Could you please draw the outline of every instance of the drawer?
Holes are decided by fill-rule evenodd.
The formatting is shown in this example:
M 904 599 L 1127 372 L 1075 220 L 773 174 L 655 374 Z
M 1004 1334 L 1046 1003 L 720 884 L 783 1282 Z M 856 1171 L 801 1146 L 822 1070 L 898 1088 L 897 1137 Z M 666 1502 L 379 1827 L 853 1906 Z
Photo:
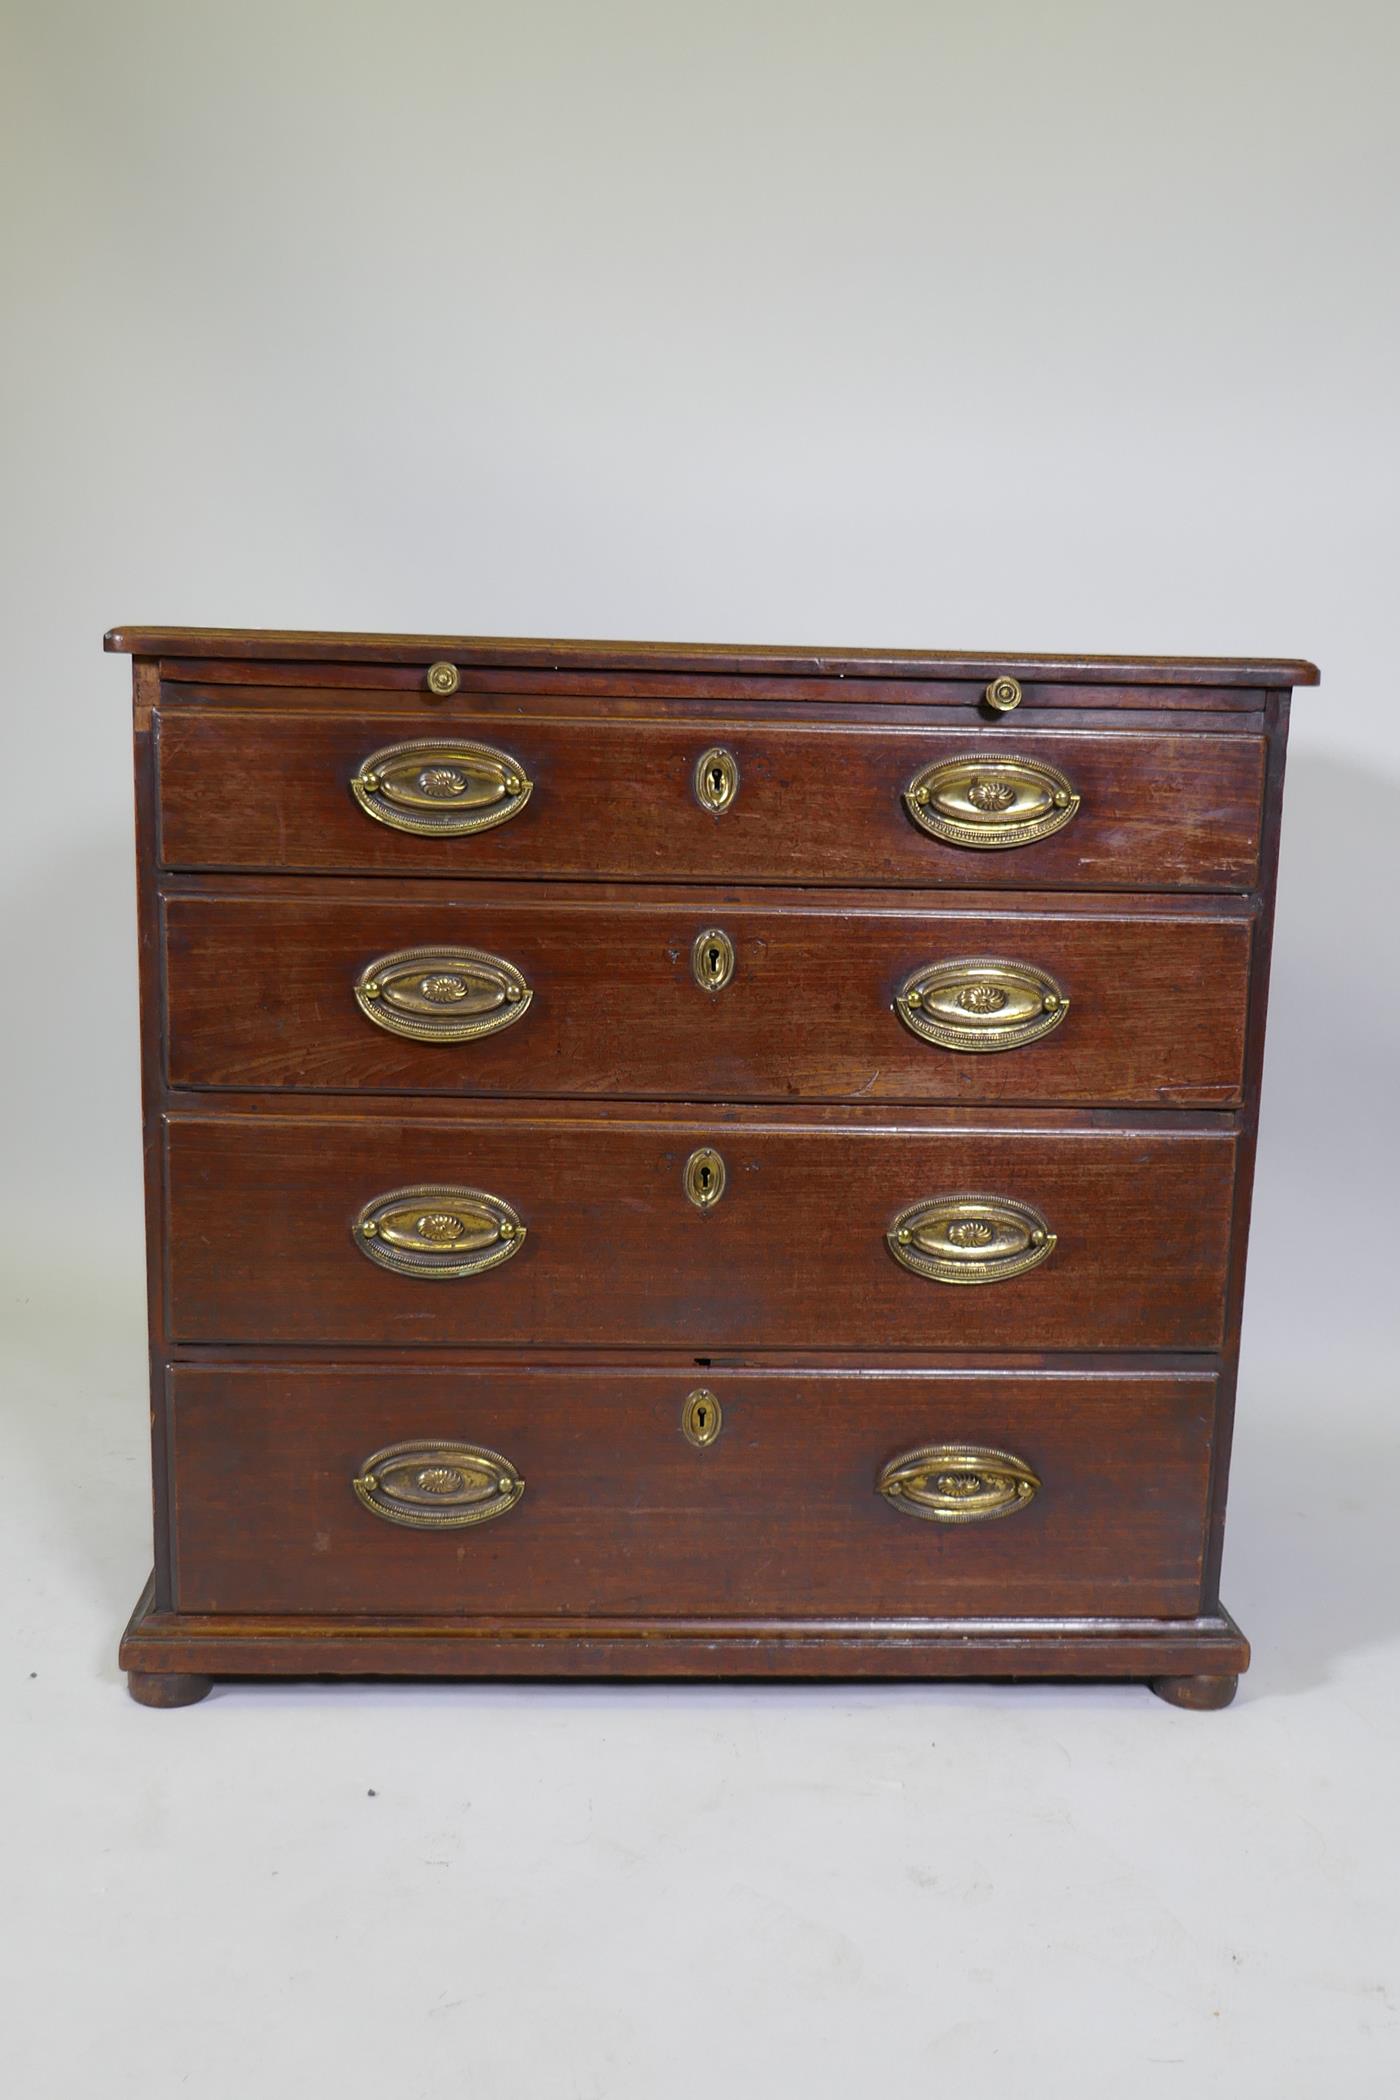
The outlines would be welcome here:
M 862 1349 L 1215 1349 L 1221 1340 L 1237 1136 L 1225 1120 L 1027 1112 L 970 1120 L 951 1111 L 905 1110 L 896 1120 L 869 1110 L 549 1111 L 505 1102 L 427 1114 L 297 1114 L 271 1097 L 252 1112 L 167 1115 L 169 1332 L 177 1341 L 575 1345 Z M 904 1215 L 909 1206 L 964 1193 L 997 1199 L 950 1220 L 952 1213 Z
M 951 730 L 728 713 L 688 720 L 594 716 L 572 719 L 501 710 L 441 717 L 431 738 L 413 737 L 402 715 L 285 715 L 173 709 L 158 716 L 159 852 L 166 868 L 373 872 L 937 886 L 1246 890 L 1258 873 L 1265 740 L 1258 733 L 1037 730 L 1017 724 Z M 702 806 L 712 776 L 719 779 L 721 810 Z M 471 826 L 448 834 L 400 826 Z
M 390 1361 L 370 1366 L 178 1366 L 171 1369 L 174 1557 L 179 1608 L 187 1612 L 449 1614 L 726 1613 L 794 1615 L 1194 1614 L 1199 1608 L 1216 1381 L 1213 1373 L 721 1371 L 405 1367 Z M 694 1446 L 682 1426 L 700 1377 L 722 1427 L 709 1446 Z
M 1251 927 L 1244 905 L 1132 900 L 1106 907 L 1012 896 L 992 910 L 963 895 L 881 902 L 868 894 L 599 893 L 592 887 L 414 885 L 407 899 L 373 883 L 339 881 L 257 893 L 216 888 L 164 900 L 169 1082 L 182 1088 L 371 1090 L 455 1094 L 703 1099 L 834 1099 L 1223 1106 L 1240 1099 Z M 994 957 L 1017 967 L 954 969 Z

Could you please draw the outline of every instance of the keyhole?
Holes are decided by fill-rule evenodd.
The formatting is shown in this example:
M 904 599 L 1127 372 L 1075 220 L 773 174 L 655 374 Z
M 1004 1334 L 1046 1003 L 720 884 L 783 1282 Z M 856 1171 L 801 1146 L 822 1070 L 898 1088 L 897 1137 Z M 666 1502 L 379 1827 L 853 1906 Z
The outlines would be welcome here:
M 729 982 L 734 973 L 736 957 L 732 940 L 722 928 L 712 927 L 703 929 L 696 935 L 691 947 L 691 972 L 696 983 L 711 993 L 719 993 Z
M 688 1395 L 682 1411 L 681 1427 L 684 1438 L 697 1448 L 704 1449 L 715 1443 L 723 1428 L 723 1412 L 718 1398 L 709 1388 L 697 1388 Z
M 739 778 L 738 765 L 732 753 L 723 747 L 714 747 L 698 755 L 691 778 L 693 792 L 702 805 L 718 815 L 730 807 L 738 790 Z
M 691 1155 L 686 1164 L 684 1176 L 684 1186 L 687 1197 L 697 1208 L 707 1211 L 717 1204 L 723 1195 L 726 1183 L 726 1169 L 722 1157 L 710 1147 L 701 1147 Z

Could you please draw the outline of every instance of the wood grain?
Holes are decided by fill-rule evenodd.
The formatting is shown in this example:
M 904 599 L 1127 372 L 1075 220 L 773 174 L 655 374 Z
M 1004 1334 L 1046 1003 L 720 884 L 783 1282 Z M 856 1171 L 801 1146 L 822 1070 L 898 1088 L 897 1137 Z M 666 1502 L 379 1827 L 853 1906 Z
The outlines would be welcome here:
M 838 648 L 818 650 L 769 645 L 438 636 L 138 626 L 133 624 L 113 627 L 103 639 L 106 650 L 140 656 L 292 661 L 422 663 L 442 658 L 458 663 L 516 663 L 548 668 L 697 668 L 716 672 L 783 671 L 834 678 L 894 674 L 969 678 L 983 683 L 1005 672 L 1020 678 L 1154 682 L 1213 685 L 1290 686 L 1317 683 L 1316 666 L 1296 659 L 1004 654 Z
M 515 716 L 509 724 L 459 710 L 444 733 L 503 747 L 536 785 L 529 802 L 510 822 L 458 839 L 420 837 L 390 829 L 357 807 L 348 784 L 372 753 L 406 737 L 400 717 L 161 712 L 158 735 L 161 857 L 165 867 L 629 879 L 956 887 L 1246 890 L 1256 875 L 1266 744 L 1252 732 L 1168 736 L 1124 731 L 919 729 L 873 724 L 750 722 L 723 714 L 695 721 Z M 983 852 L 926 836 L 907 815 L 901 796 L 921 767 L 966 752 L 1041 758 L 1067 772 L 1083 802 L 1066 828 L 1031 845 Z M 723 816 L 701 809 L 692 791 L 695 762 L 714 743 L 730 748 L 740 765 L 740 791 Z
M 170 1706 L 241 1672 L 480 1676 L 1136 1675 L 1184 1706 L 1221 1705 L 1250 1654 L 1218 1601 L 1288 706 L 1315 668 L 1294 660 L 1012 656 L 133 628 L 107 638 L 134 653 L 156 1570 L 121 1647 L 135 1698 Z M 472 840 L 417 840 L 371 822 L 347 782 L 377 744 L 473 736 L 516 754 L 537 785 L 521 818 Z M 498 952 L 526 969 L 535 997 L 519 1027 L 472 1046 L 406 1044 L 363 1019 L 348 986 L 378 953 L 442 940 Z M 930 760 L 963 751 L 1040 756 L 1069 772 L 1084 801 L 1068 830 L 1025 850 L 977 854 L 926 838 L 905 815 L 901 791 Z M 980 951 L 1036 963 L 1071 993 L 1067 1021 L 1024 1050 L 974 1058 L 918 1042 L 889 1010 L 895 986 L 915 966 Z M 348 1472 L 386 1440 L 447 1433 L 506 1449 L 529 1483 L 519 1510 L 478 1531 L 427 1537 L 379 1522 L 348 1491 Z M 350 1238 L 359 1206 L 387 1189 L 440 1179 L 489 1188 L 517 1204 L 529 1229 L 519 1254 L 487 1275 L 431 1284 L 386 1274 Z M 960 1290 L 908 1274 L 883 1242 L 895 1209 L 954 1187 L 1038 1202 L 1060 1240 L 1047 1263 L 1004 1284 Z M 983 1527 L 945 1529 L 901 1515 L 872 1492 L 879 1463 L 935 1436 L 1020 1450 L 1046 1483 L 1028 1509 Z M 722 818 L 694 801 L 693 762 L 714 741 L 740 758 L 740 797 Z M 735 940 L 736 976 L 717 996 L 690 981 L 689 944 L 710 923 Z M 726 1197 L 704 1216 L 683 1198 L 683 1161 L 702 1142 L 727 1160 Z M 710 1451 L 680 1436 L 683 1397 L 699 1381 L 722 1394 L 727 1426 Z M 1001 672 L 1022 681 L 1021 707 L 995 717 L 983 690 Z M 446 657 L 462 674 L 448 701 L 427 693 L 425 668 Z
M 982 1118 L 971 1128 L 931 1111 L 903 1111 L 899 1123 L 834 1110 L 813 1121 L 785 1111 L 592 1117 L 460 1104 L 453 1113 L 173 1114 L 167 1119 L 171 1338 L 186 1341 L 505 1343 L 772 1348 L 1215 1348 L 1221 1339 L 1235 1139 L 1229 1128 L 1170 1123 L 1112 1128 Z M 363 1204 L 387 1190 L 441 1181 L 486 1190 L 513 1204 L 527 1225 L 527 1241 L 505 1265 L 464 1279 L 426 1281 L 388 1273 L 359 1252 L 350 1229 Z M 968 1289 L 909 1274 L 889 1253 L 883 1236 L 902 1205 L 951 1190 L 994 1191 L 1038 1204 L 1060 1242 L 1047 1262 L 1011 1280 Z M 697 1211 L 682 1190 L 686 1157 L 708 1143 L 725 1158 L 730 1188 L 713 1211 Z
M 687 1379 L 648 1371 L 406 1371 L 396 1376 L 337 1364 L 313 1370 L 184 1366 L 171 1373 L 177 1483 L 177 1593 L 181 1610 L 201 1612 L 612 1613 L 780 1614 L 798 1596 L 809 1613 L 897 1615 L 1134 1612 L 1185 1617 L 1198 1609 L 1214 1377 L 1010 1375 L 994 1384 L 952 1375 L 708 1374 L 725 1416 L 718 1441 L 697 1451 L 679 1431 Z M 425 1533 L 386 1523 L 362 1507 L 349 1484 L 369 1456 L 386 1444 L 420 1437 L 482 1444 L 509 1457 L 527 1488 L 510 1513 L 466 1530 Z M 935 1441 L 975 1442 L 1024 1456 L 1044 1483 L 1027 1508 L 996 1520 L 951 1526 L 904 1516 L 874 1490 L 879 1467 L 905 1450 Z
M 507 710 L 520 699 L 561 706 L 581 698 L 613 714 L 625 706 L 687 709 L 700 705 L 801 705 L 805 713 L 858 710 L 862 719 L 948 720 L 956 714 L 980 728 L 1035 717 L 1071 725 L 1218 729 L 1235 725 L 1219 716 L 1243 718 L 1244 726 L 1261 727 L 1269 691 L 1256 686 L 1027 681 L 1018 711 L 1003 717 L 985 702 L 985 684 L 950 678 L 831 678 L 634 668 L 607 670 L 464 664 L 456 694 L 444 698 L 428 689 L 422 665 L 296 663 L 161 657 L 158 665 L 164 705 L 182 710 L 278 708 L 298 712 L 343 711 L 348 694 L 368 694 L 374 708 L 416 713 L 428 724 L 450 722 L 458 709 L 475 703 Z
M 1126 1678 L 1239 1672 L 1249 1666 L 1249 1645 L 1227 1613 L 1217 1611 L 1183 1619 L 1133 1617 L 901 1618 L 623 1616 L 412 1618 L 402 1615 L 183 1614 L 157 1608 L 147 1584 L 119 1647 L 121 1667 L 145 1673 L 210 1671 L 218 1675 L 527 1678 L 619 1677 L 702 1680 L 729 1676 L 794 1680 L 839 1676 L 870 1676 L 889 1680 L 970 1677 Z
M 867 893 L 616 891 L 600 899 L 597 886 L 416 884 L 407 897 L 381 883 L 309 880 L 249 893 L 212 885 L 164 899 L 169 1078 L 175 1088 L 283 1088 L 528 1096 L 762 1100 L 797 1099 L 1229 1106 L 1239 1101 L 1252 918 L 1243 907 L 1208 913 L 1168 901 L 1062 909 L 1032 895 L 1010 895 L 991 909 L 968 894 L 877 900 Z M 385 952 L 437 942 L 477 947 L 516 964 L 532 988 L 530 1010 L 501 1034 L 446 1046 L 397 1038 L 368 1020 L 352 997 L 358 975 Z M 1049 970 L 1070 998 L 1067 1016 L 1047 1038 L 995 1055 L 950 1051 L 916 1038 L 894 1012 L 894 995 L 912 969 L 941 959 L 1005 955 Z M 711 926 L 724 928 L 737 950 L 734 977 L 721 993 L 700 990 L 690 968 L 693 941 Z

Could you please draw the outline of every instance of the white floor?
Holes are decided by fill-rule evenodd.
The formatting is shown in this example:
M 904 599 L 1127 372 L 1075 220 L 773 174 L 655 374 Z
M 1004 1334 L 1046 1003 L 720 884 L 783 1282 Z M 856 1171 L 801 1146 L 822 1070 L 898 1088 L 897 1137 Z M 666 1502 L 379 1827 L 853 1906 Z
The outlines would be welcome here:
M 1228 1713 L 1183 1715 L 1136 1687 L 534 1688 L 225 1687 L 190 1711 L 153 1714 L 128 1701 L 113 1660 L 120 1624 L 147 1571 L 139 1293 L 125 1274 L 104 1303 L 60 1304 L 17 1290 L 5 1441 L 11 1483 L 4 1528 L 4 2052 L 18 2100 L 432 2096 L 687 2100 L 693 2095 L 1097 2095 L 1388 2096 L 1400 2091 L 1395 1782 L 1400 1589 L 1395 1580 L 1395 1448 L 1319 1431 L 1317 1397 L 1257 1368 L 1244 1399 L 1226 1597 L 1256 1643 L 1257 1663 Z

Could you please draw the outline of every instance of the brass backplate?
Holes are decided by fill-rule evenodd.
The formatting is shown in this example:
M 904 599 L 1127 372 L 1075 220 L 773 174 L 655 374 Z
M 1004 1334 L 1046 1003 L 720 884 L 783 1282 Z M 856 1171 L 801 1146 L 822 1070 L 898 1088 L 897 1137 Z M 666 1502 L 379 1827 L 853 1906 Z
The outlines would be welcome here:
M 1081 798 L 1065 774 L 1045 760 L 1005 753 L 962 753 L 922 768 L 908 784 L 903 797 L 909 815 L 921 830 L 949 844 L 983 850 L 1003 850 L 1034 843 L 1059 831 L 1075 817 Z
M 525 1483 L 512 1463 L 486 1447 L 413 1440 L 384 1447 L 365 1460 L 351 1484 L 358 1499 L 372 1513 L 390 1523 L 421 1530 L 456 1529 L 488 1521 L 514 1508 L 524 1491 Z
M 1043 1484 L 1023 1458 L 992 1448 L 959 1444 L 922 1446 L 888 1462 L 877 1476 L 876 1489 L 899 1511 L 928 1520 L 952 1524 L 964 1524 L 1003 1517 L 1025 1508 Z
M 367 1018 L 391 1034 L 422 1042 L 457 1043 L 496 1033 L 517 1023 L 529 1009 L 533 994 L 522 973 L 506 960 L 477 949 L 445 945 L 397 950 L 365 965 L 354 985 L 354 997 Z
M 924 1040 L 950 1050 L 977 1053 L 997 1052 L 1022 1047 L 1048 1034 L 1063 1021 L 1070 1002 L 1061 984 L 1035 965 L 1000 958 L 970 957 L 930 964 L 908 976 L 893 1001 L 900 1020 Z
M 996 1195 L 958 1192 L 929 1198 L 905 1207 L 891 1222 L 885 1238 L 895 1260 L 915 1274 L 940 1282 L 957 1285 L 991 1284 L 1012 1279 L 1045 1261 L 1055 1249 L 1056 1238 L 1038 1208 L 1018 1199 Z
M 527 1230 L 513 1206 L 488 1192 L 452 1185 L 418 1185 L 386 1192 L 366 1203 L 354 1222 L 352 1233 L 357 1248 L 381 1267 L 420 1280 L 443 1280 L 471 1276 L 513 1258 L 523 1246 Z
M 416 740 L 381 748 L 368 756 L 350 782 L 352 796 L 365 813 L 394 830 L 425 836 L 468 835 L 490 829 L 515 817 L 528 803 L 534 785 L 514 756 L 490 746 L 465 741 Z

